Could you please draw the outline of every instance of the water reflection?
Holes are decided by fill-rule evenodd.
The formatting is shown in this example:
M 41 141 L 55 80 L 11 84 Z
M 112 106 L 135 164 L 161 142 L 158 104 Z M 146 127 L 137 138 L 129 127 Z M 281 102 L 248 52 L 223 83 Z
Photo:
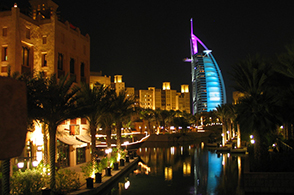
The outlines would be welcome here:
M 195 195 L 202 194 L 243 194 L 241 187 L 241 178 L 242 160 L 241 156 L 232 155 L 228 153 L 221 154 L 203 147 L 202 143 L 197 144 L 166 147 L 148 147 L 139 149 L 137 153 L 141 158 L 142 160 L 135 169 L 127 175 L 128 181 L 129 181 L 127 190 L 117 184 L 107 194 L 119 195 L 138 194 L 146 194 L 151 195 L 162 194 L 191 194 Z M 125 183 L 126 181 L 124 177 L 120 182 Z

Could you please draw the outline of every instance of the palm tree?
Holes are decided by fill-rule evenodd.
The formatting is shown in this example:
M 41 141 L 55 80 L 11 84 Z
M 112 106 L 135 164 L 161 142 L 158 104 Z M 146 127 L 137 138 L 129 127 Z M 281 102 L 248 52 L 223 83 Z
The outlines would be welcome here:
M 160 110 L 159 115 L 161 120 L 161 124 L 163 127 L 163 128 L 165 132 L 166 124 L 166 123 L 170 115 L 170 112 L 166 110 Z
M 260 160 L 262 155 L 267 148 L 265 138 L 267 133 L 271 132 L 275 128 L 276 122 L 276 118 L 272 114 L 272 110 L 275 106 L 274 98 L 269 91 L 269 79 L 272 74 L 272 71 L 269 65 L 265 60 L 260 58 L 258 55 L 254 57 L 250 57 L 246 60 L 242 61 L 235 66 L 234 70 L 232 75 L 235 82 L 235 89 L 240 92 L 244 93 L 244 97 L 240 100 L 237 106 L 237 121 L 240 125 L 242 131 L 246 130 L 254 134 L 255 138 L 254 154 L 256 160 Z
M 121 147 L 121 129 L 123 125 L 122 124 L 123 119 L 130 116 L 133 111 L 133 107 L 135 102 L 133 97 L 127 95 L 126 91 L 120 91 L 118 94 L 116 93 L 113 94 L 112 102 L 111 104 L 112 116 L 116 124 L 117 144 L 117 148 L 120 149 Z
M 216 108 L 217 110 L 216 114 L 220 119 L 220 120 L 222 123 L 222 144 L 224 147 L 227 141 L 226 136 L 226 132 L 227 124 L 226 126 L 227 116 L 227 106 L 224 104 L 220 105 L 219 104 Z
M 293 130 L 291 132 L 291 126 L 294 122 L 294 115 L 292 111 L 294 108 L 294 102 L 292 101 L 294 94 L 294 42 L 291 44 L 286 46 L 286 52 L 279 55 L 276 63 L 274 63 L 274 70 L 276 71 L 275 78 L 271 80 L 275 90 L 273 92 L 278 100 L 281 111 L 279 112 L 281 117 L 282 123 L 284 127 L 284 138 L 289 139 L 294 138 Z
M 55 190 L 55 167 L 56 137 L 57 127 L 65 120 L 79 117 L 78 110 L 79 112 L 76 102 L 78 99 L 77 93 L 81 90 L 77 87 L 73 87 L 73 82 L 71 79 L 67 79 L 67 76 L 57 80 L 56 75 L 52 75 L 46 82 L 46 88 L 43 94 L 45 98 L 42 98 L 40 104 L 43 114 L 43 118 L 44 122 L 48 125 L 49 139 L 50 166 L 50 187 L 53 194 Z
M 89 84 L 84 83 L 82 84 L 81 85 L 81 89 L 78 95 L 80 97 L 78 102 L 78 106 L 83 108 L 84 110 L 83 111 L 84 117 L 88 120 L 89 124 L 89 128 L 91 137 L 91 149 L 92 153 L 91 154 L 92 160 L 94 163 L 96 151 L 96 131 L 101 118 L 107 108 L 104 99 L 106 98 L 107 92 L 109 89 L 109 87 L 105 87 L 99 83 L 95 83 L 92 88 L 91 88 Z
M 149 134 L 152 134 L 153 132 L 153 130 L 151 130 L 151 121 L 154 119 L 155 115 L 155 111 L 151 109 L 143 109 L 140 114 L 141 114 L 142 119 L 145 121 L 147 121 L 148 125 L 147 124 L 148 129 L 147 130 Z
M 161 132 L 160 131 L 160 119 L 161 121 L 160 117 L 161 109 L 157 108 L 154 112 L 154 118 L 156 125 L 157 133 Z

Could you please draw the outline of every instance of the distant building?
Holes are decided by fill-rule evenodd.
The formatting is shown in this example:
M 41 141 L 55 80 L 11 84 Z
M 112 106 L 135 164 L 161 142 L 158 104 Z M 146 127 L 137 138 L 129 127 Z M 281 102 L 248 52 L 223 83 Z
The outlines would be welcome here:
M 168 110 L 179 110 L 183 112 L 184 111 L 188 113 L 190 113 L 190 96 L 189 89 L 188 85 L 182 85 L 181 88 L 181 92 L 177 92 L 176 90 L 172 90 L 170 84 L 170 82 L 163 82 L 162 89 L 155 89 L 155 87 L 149 87 L 148 90 L 139 90 L 139 106 L 143 108 L 148 109 L 147 108 L 155 110 L 157 109 Z
M 226 103 L 226 94 L 224 81 L 220 70 L 216 61 L 211 53 L 212 51 L 207 48 L 200 39 L 197 38 L 193 33 L 193 24 L 191 18 L 191 59 L 187 60 L 191 62 L 192 88 L 192 106 L 193 114 L 198 113 L 204 112 L 208 112 L 212 110 L 215 110 L 217 106 Z M 205 49 L 203 52 L 199 52 L 197 45 L 198 41 Z
M 97 82 L 106 86 L 111 86 L 111 76 L 105 76 L 107 75 L 102 76 L 102 71 L 98 72 L 90 72 L 90 86 L 93 86 L 96 82 L 97 84 Z
M 58 18 L 56 12 L 58 5 L 51 0 L 30 0 L 32 11 L 29 15 L 23 14 L 16 4 L 10 10 L 0 11 L 0 44 L 1 48 L 0 59 L 0 76 L 7 76 L 9 71 L 12 73 L 16 72 L 23 73 L 43 72 L 46 77 L 56 73 L 57 79 L 68 74 L 77 84 L 81 82 L 89 83 L 90 79 L 90 38 L 88 34 L 82 35 L 79 29 L 68 22 L 61 22 Z M 58 130 L 64 135 L 57 135 L 57 161 L 60 166 L 73 166 L 90 160 L 90 153 L 89 149 L 90 139 L 87 129 L 88 127 L 87 120 L 78 118 L 64 121 L 62 125 L 58 126 Z M 43 136 L 40 124 L 36 124 L 34 132 L 28 132 L 26 142 L 29 147 L 25 147 L 22 158 L 36 158 L 39 162 L 42 158 L 43 152 Z
M 240 99 L 241 98 L 245 96 L 245 94 L 241 92 L 237 91 L 234 91 L 233 94 L 233 100 L 232 104 L 234 105 L 238 104 L 238 103 Z

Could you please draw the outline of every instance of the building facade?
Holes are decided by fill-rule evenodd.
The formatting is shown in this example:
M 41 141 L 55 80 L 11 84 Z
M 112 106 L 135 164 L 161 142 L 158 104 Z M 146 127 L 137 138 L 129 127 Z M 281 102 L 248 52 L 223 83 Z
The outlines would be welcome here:
M 204 112 L 208 112 L 216 109 L 217 106 L 226 103 L 226 94 L 224 81 L 221 72 L 217 63 L 212 54 L 212 51 L 207 48 L 200 39 L 197 38 L 193 33 L 193 22 L 191 18 L 191 59 L 187 60 L 191 62 L 192 89 L 192 106 L 193 114 L 198 113 Z M 197 45 L 199 42 L 205 50 L 199 53 Z
M 150 87 L 146 90 L 139 90 L 139 106 L 142 108 L 146 109 L 150 109 L 157 110 L 155 109 L 168 110 L 181 110 L 179 111 L 190 113 L 190 99 L 189 86 L 187 85 L 181 85 L 181 92 L 177 92 L 176 90 L 172 90 L 171 87 L 170 82 L 163 82 L 162 89 L 157 89 L 154 87 Z
M 30 14 L 24 14 L 16 4 L 9 10 L 4 10 L 0 12 L 0 44 L 1 48 L 0 59 L 0 76 L 7 76 L 9 72 L 14 73 L 15 72 L 33 74 L 40 72 L 49 77 L 54 74 L 59 78 L 66 76 L 70 77 L 78 84 L 81 82 L 89 83 L 90 79 L 90 38 L 88 34 L 82 35 L 79 29 L 68 22 L 61 22 L 56 14 L 58 6 L 51 0 L 29 0 L 32 10 Z M 90 141 L 87 129 L 88 125 L 86 120 L 79 118 L 65 121 L 58 127 L 57 148 L 57 163 L 62 166 L 73 166 L 88 161 L 90 157 L 89 145 Z M 36 123 L 34 131 L 28 133 L 26 143 L 23 154 L 21 158 L 27 158 L 41 160 L 44 153 L 44 148 L 43 135 L 40 124 Z
M 31 17 L 20 12 L 20 10 L 16 4 L 9 10 L 0 12 L 0 28 L 1 32 L 0 41 L 2 51 L 0 54 L 1 64 L 0 75 L 2 76 L 6 76 L 10 68 L 11 73 L 16 72 L 22 73 L 41 72 L 48 76 L 55 74 L 59 78 L 68 74 L 78 83 L 83 82 L 89 83 L 90 71 L 90 39 L 89 35 L 82 35 L 79 28 L 72 26 L 68 21 L 64 22 L 59 21 L 56 12 L 58 5 L 50 0 L 29 0 L 32 8 L 32 15 Z

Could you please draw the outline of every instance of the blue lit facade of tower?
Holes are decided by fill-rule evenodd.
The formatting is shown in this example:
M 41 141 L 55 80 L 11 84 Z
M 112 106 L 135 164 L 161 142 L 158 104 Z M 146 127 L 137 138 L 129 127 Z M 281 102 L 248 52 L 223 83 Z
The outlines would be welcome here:
M 213 56 L 211 52 L 193 33 L 193 29 L 192 18 L 191 20 L 191 64 L 192 86 L 192 106 L 193 114 L 198 113 L 204 112 L 208 112 L 216 109 L 217 106 L 226 103 L 226 94 L 225 87 L 222 75 L 218 65 Z M 197 46 L 197 43 L 199 43 L 206 49 L 199 53 Z

